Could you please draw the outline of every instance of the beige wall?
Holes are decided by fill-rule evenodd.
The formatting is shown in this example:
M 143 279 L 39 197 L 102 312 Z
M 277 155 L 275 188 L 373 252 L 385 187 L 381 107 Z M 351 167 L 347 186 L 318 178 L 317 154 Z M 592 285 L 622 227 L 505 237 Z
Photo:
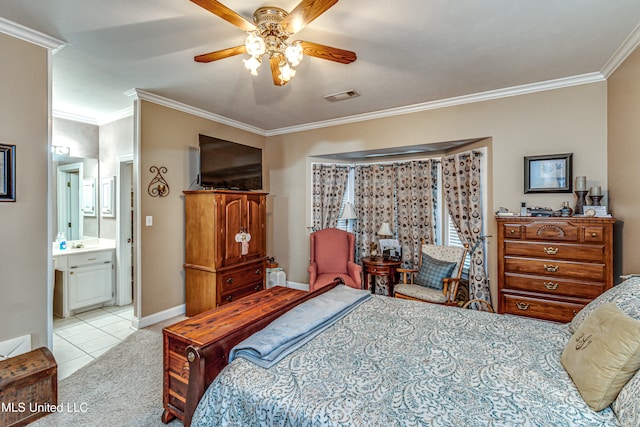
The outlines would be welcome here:
M 173 308 L 185 302 L 184 274 L 183 269 L 185 246 L 184 217 L 184 199 L 182 191 L 189 188 L 193 179 L 196 166 L 190 159 L 190 147 L 197 148 L 199 133 L 264 149 L 265 138 L 261 136 L 145 101 L 140 102 L 140 139 L 139 146 L 140 202 L 139 213 L 141 220 L 141 238 L 138 248 L 141 252 L 141 291 L 142 309 L 138 317 L 144 317 L 164 310 Z M 147 188 L 154 175 L 149 170 L 151 166 L 165 166 L 168 170 L 164 176 L 170 187 L 169 195 L 163 198 L 151 197 L 147 192 Z M 146 216 L 153 216 L 153 226 L 147 228 L 144 224 Z M 265 189 L 268 183 L 265 179 Z
M 0 234 L 2 241 L 0 249 L 0 341 L 31 333 L 33 348 L 47 345 L 47 324 L 48 248 L 49 242 L 47 230 L 48 156 L 48 50 L 0 33 L 0 51 L 4 59 L 0 63 L 0 143 L 16 145 L 16 203 L 0 202 Z
M 636 49 L 613 74 L 608 81 L 608 176 L 611 208 L 616 217 L 622 221 L 622 243 L 624 247 L 622 254 L 622 274 L 640 273 L 640 259 L 637 255 L 640 251 L 640 212 L 639 208 L 640 192 L 640 169 L 637 164 L 640 152 L 640 49 Z
M 134 128 L 134 123 L 133 116 L 129 116 L 101 126 L 99 128 L 99 147 L 100 177 L 113 177 L 117 176 L 119 167 L 118 158 L 120 156 L 133 154 Z M 114 217 L 104 217 L 100 216 L 100 237 L 108 239 L 116 239 L 116 229 L 117 215 Z M 116 182 L 116 188 L 120 183 Z
M 310 212 L 310 158 L 329 154 L 485 137 L 477 146 L 488 146 L 488 217 L 486 234 L 496 236 L 493 213 L 500 205 L 516 211 L 521 202 L 558 209 L 566 199 L 575 205 L 574 194 L 544 194 L 524 195 L 523 190 L 523 157 L 529 155 L 574 153 L 574 175 L 587 175 L 589 185 L 607 186 L 606 160 L 607 156 L 607 84 L 597 83 L 494 100 L 266 138 L 142 100 L 140 110 L 140 197 L 142 297 L 142 317 L 172 308 L 184 302 L 184 218 L 182 190 L 189 188 L 193 176 L 189 147 L 196 147 L 199 133 L 265 148 L 265 190 L 271 192 L 268 199 L 267 250 L 286 269 L 289 281 L 308 282 L 308 231 Z M 172 191 L 167 198 L 152 198 L 147 193 L 147 187 L 153 176 L 149 171 L 151 165 L 168 167 L 166 177 Z M 495 299 L 496 275 L 496 246 L 489 238 L 489 271 Z M 144 217 L 153 216 L 153 227 L 144 227 Z
M 491 138 L 488 208 L 489 216 L 487 234 L 496 236 L 493 213 L 500 205 L 516 211 L 523 200 L 529 205 L 539 205 L 559 209 L 565 199 L 575 204 L 575 197 L 571 194 L 539 195 L 525 195 L 523 191 L 523 156 L 562 153 L 574 153 L 574 175 L 587 175 L 589 185 L 600 185 L 607 189 L 606 159 L 607 151 L 606 83 L 603 82 L 476 103 L 273 137 L 268 138 L 266 152 L 270 176 L 270 190 L 273 200 L 272 220 L 269 227 L 274 237 L 269 240 L 269 251 L 286 270 L 288 279 L 299 282 L 308 282 L 308 236 L 310 196 L 309 157 L 327 154 L 485 137 Z M 490 238 L 489 263 L 492 288 L 496 287 L 496 248 Z

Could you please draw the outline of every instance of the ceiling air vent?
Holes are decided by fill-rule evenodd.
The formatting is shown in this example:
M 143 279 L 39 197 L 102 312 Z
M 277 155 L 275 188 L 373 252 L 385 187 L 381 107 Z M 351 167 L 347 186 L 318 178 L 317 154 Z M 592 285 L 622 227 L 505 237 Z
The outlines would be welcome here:
M 323 98 L 330 102 L 335 102 L 344 100 L 360 96 L 361 95 L 354 90 L 349 90 L 341 92 L 325 96 Z

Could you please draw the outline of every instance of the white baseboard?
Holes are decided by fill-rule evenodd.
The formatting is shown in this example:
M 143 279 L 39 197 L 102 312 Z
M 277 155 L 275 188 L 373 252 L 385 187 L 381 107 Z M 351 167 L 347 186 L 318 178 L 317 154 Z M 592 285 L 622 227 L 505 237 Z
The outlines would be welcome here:
M 141 318 L 134 317 L 132 321 L 132 327 L 136 329 L 144 328 L 149 326 L 160 322 L 186 313 L 186 304 L 181 305 Z
M 309 284 L 306 284 L 297 282 L 287 281 L 287 287 L 301 290 L 305 291 L 309 291 Z
M 32 350 L 31 345 L 31 334 L 18 337 L 7 340 L 0 343 L 0 360 L 26 353 Z

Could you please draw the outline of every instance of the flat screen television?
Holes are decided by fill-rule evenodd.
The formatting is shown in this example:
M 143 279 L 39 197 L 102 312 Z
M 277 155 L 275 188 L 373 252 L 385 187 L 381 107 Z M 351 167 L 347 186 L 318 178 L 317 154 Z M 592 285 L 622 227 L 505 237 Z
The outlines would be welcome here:
M 262 190 L 262 149 L 228 141 L 200 134 L 199 139 L 199 184 L 206 188 L 242 190 Z

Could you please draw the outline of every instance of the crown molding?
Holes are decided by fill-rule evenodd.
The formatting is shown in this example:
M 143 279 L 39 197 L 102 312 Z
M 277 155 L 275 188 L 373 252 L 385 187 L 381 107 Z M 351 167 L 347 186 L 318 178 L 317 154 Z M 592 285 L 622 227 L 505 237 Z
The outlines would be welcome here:
M 99 125 L 103 125 L 125 118 L 133 116 L 134 112 L 133 106 L 128 107 L 112 113 L 104 115 L 99 117 L 97 121 Z
M 557 79 L 468 95 L 389 109 L 339 118 L 270 130 L 265 130 L 243 123 L 194 107 L 138 89 L 131 89 L 124 94 L 191 114 L 210 120 L 267 137 L 293 133 L 377 119 L 466 104 L 539 92 L 604 81 L 604 76 L 599 72 Z
M 124 93 L 130 97 L 147 101 L 200 117 L 259 135 L 266 136 L 265 130 L 253 126 L 237 121 L 194 107 L 139 89 L 130 89 Z
M 50 50 L 54 53 L 66 46 L 66 43 L 48 35 L 31 29 L 27 27 L 1 17 L 0 18 L 0 32 L 45 48 Z
M 63 119 L 78 122 L 94 125 L 98 126 L 98 121 L 93 117 L 85 116 L 69 112 L 58 110 L 52 110 L 52 117 L 55 118 Z
M 607 80 L 611 75 L 640 44 L 640 23 L 618 48 L 604 66 L 601 72 Z
M 557 79 L 536 83 L 517 86 L 474 94 L 417 104 L 339 118 L 271 130 L 265 132 L 267 137 L 304 131 L 364 121 L 384 118 L 399 115 L 409 114 L 424 111 L 461 105 L 527 94 L 604 81 L 604 76 L 598 72 Z

